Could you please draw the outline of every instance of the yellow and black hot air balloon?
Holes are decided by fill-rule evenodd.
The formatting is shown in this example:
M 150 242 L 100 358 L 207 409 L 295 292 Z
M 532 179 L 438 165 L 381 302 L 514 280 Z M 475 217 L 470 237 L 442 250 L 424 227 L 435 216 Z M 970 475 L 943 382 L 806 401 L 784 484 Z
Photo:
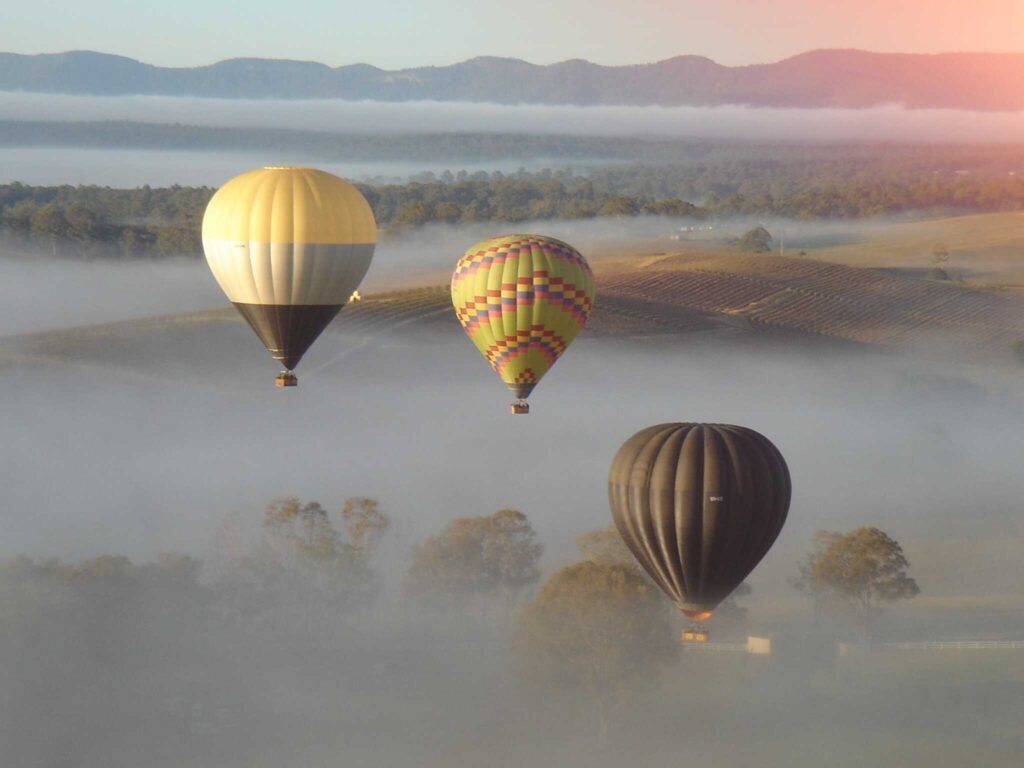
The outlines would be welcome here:
M 269 167 L 241 174 L 224 184 L 208 203 L 202 226 L 203 248 L 216 281 L 284 370 L 277 378 L 277 386 L 292 386 L 297 382 L 293 370 L 312 343 L 346 303 L 369 268 L 376 241 L 376 224 L 369 204 L 354 186 L 331 174 L 311 168 Z
M 670 423 L 649 427 L 633 435 L 619 449 L 610 468 L 608 491 L 613 520 L 622 538 L 642 567 L 687 616 L 700 621 L 709 617 L 718 604 L 737 588 L 767 553 L 785 524 L 791 496 L 790 474 L 781 453 L 767 438 L 746 427 L 718 424 Z
M 458 319 L 473 342 L 518 400 L 511 405 L 512 413 L 529 413 L 526 398 L 584 326 L 591 310 L 594 298 L 594 282 L 590 266 L 577 250 L 562 241 L 540 235 L 514 234 L 483 240 L 467 250 L 456 266 L 451 283 L 452 298 Z

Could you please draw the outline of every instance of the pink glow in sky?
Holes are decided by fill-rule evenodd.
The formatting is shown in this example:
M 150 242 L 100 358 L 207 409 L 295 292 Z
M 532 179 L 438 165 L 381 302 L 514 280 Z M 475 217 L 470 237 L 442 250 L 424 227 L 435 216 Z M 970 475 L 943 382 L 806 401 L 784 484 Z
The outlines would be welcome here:
M 997 52 L 1024 51 L 1024 0 L 761 0 L 717 0 L 713 2 L 681 2 L 670 0 L 637 0 L 629 4 L 637 10 L 637 18 L 629 25 L 635 33 L 641 25 L 649 30 L 652 50 L 658 50 L 667 36 L 686 41 L 686 51 L 700 52 L 723 63 L 733 65 L 773 61 L 815 48 L 857 48 L 875 51 L 906 52 L 992 51 Z M 601 7 L 623 6 L 621 2 L 600 1 Z

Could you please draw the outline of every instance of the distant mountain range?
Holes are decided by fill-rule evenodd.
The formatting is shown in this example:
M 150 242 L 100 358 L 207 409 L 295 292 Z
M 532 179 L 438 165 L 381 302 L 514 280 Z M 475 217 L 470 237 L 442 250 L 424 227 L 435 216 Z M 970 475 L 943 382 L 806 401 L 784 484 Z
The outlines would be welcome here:
M 606 67 L 578 59 L 542 66 L 511 58 L 480 57 L 452 65 L 387 71 L 363 63 L 332 68 L 320 63 L 269 59 L 233 59 L 195 68 L 165 68 L 114 55 L 85 51 L 32 55 L 0 53 L 0 90 L 72 94 L 113 95 L 137 94 L 231 98 L 332 98 L 392 101 L 429 100 L 516 104 L 701 106 L 735 104 L 763 107 L 860 108 L 896 103 L 911 108 L 943 108 L 981 110 L 1024 110 L 1024 54 L 959 53 L 937 54 L 887 54 L 850 50 L 816 50 L 771 64 L 727 67 L 700 56 L 681 56 L 650 64 Z

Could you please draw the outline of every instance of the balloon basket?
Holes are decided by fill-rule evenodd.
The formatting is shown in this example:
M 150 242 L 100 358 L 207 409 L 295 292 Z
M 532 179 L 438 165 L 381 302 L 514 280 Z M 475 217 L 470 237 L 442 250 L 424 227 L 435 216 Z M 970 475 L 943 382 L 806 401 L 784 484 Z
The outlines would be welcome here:
M 697 627 L 689 627 L 682 630 L 681 635 L 681 639 L 683 643 L 706 643 L 709 638 L 709 632 L 705 629 Z
M 293 373 L 289 371 L 283 371 L 276 376 L 275 383 L 276 387 L 280 388 L 297 386 L 297 376 Z
M 524 414 L 529 414 L 529 404 L 522 400 L 514 401 L 510 406 L 510 412 L 515 415 Z

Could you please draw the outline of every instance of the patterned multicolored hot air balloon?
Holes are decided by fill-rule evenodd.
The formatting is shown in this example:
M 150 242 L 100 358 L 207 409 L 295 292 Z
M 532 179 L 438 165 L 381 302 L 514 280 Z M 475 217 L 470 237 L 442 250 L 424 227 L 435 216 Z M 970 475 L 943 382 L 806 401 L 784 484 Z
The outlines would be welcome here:
M 292 371 L 313 342 L 347 302 L 369 268 L 376 241 L 376 225 L 370 206 L 357 188 L 331 174 L 311 168 L 269 167 L 241 174 L 224 184 L 208 203 L 202 226 L 203 248 L 216 281 L 284 370 L 277 378 L 277 386 L 293 386 L 297 380 Z
M 594 283 L 591 269 L 582 255 L 567 243 L 545 236 L 522 234 L 502 236 L 482 241 L 467 250 L 456 266 L 451 283 L 452 300 L 459 320 L 469 337 L 517 398 L 512 407 L 512 413 L 527 413 L 529 409 L 525 399 L 585 325 L 594 301 Z
M 718 424 L 669 423 L 642 429 L 622 445 L 609 468 L 609 496 L 613 519 L 622 538 L 641 566 L 686 615 L 698 620 L 707 618 L 718 604 L 737 588 L 768 552 L 786 521 L 791 494 L 790 474 L 782 455 L 770 441 L 750 428 Z

